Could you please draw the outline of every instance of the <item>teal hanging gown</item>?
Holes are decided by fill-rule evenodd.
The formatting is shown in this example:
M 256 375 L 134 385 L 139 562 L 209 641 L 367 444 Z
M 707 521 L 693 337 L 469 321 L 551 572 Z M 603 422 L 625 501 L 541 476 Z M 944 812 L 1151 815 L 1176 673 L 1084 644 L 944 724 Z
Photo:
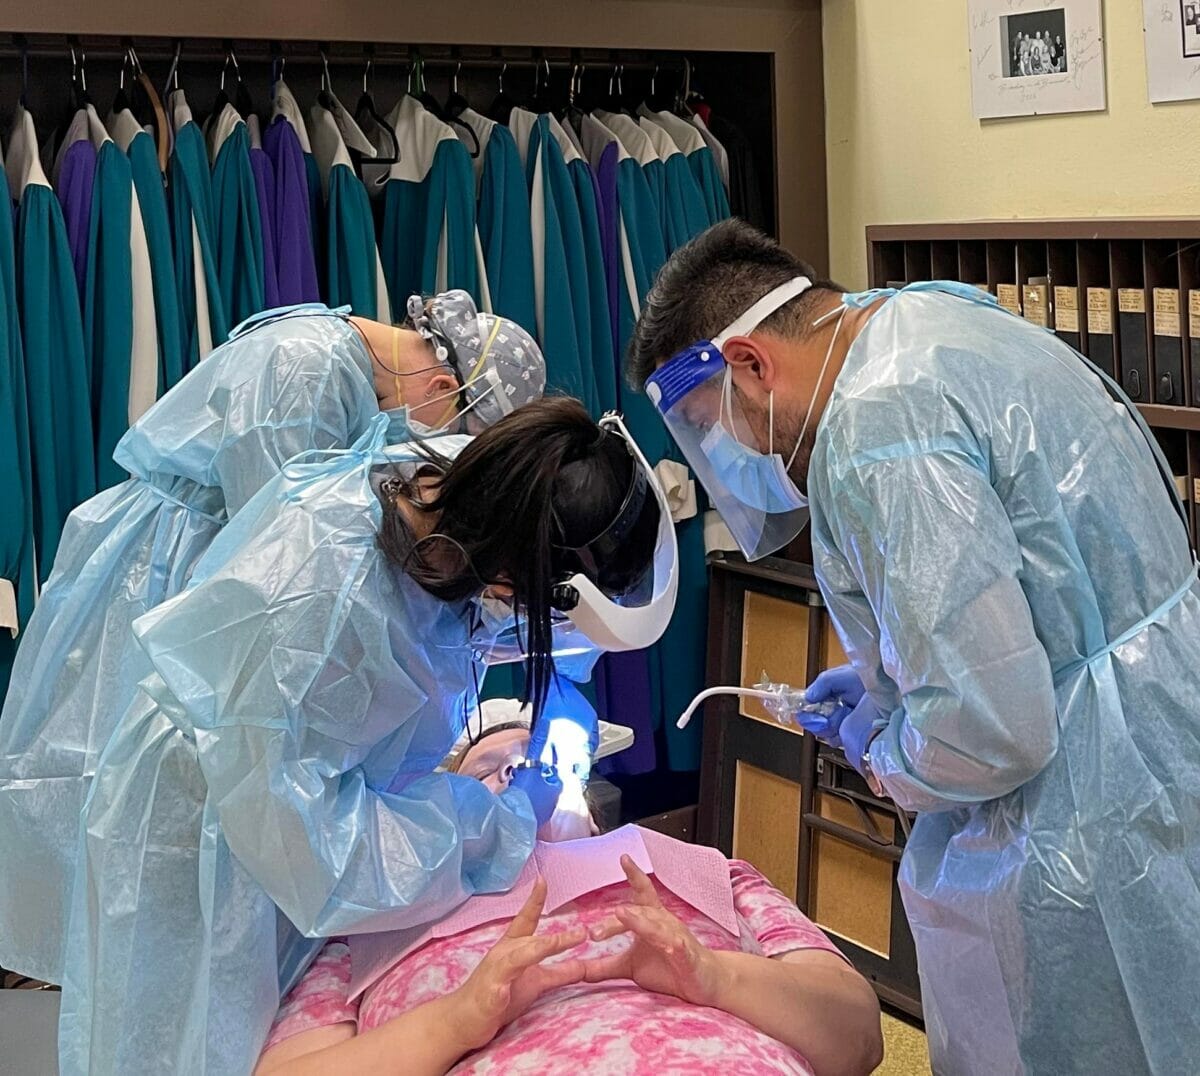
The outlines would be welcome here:
M 28 420 L 32 477 L 33 539 L 38 584 L 43 584 L 51 573 L 62 527 L 73 508 L 95 492 L 95 462 L 88 375 L 78 291 L 60 207 L 38 159 L 36 131 L 32 115 L 18 105 L 6 166 L 11 193 L 18 204 L 16 255 L 16 302 L 25 357 L 25 403 Z
M 394 309 L 403 310 L 410 295 L 430 295 L 450 289 L 467 290 L 481 310 L 490 310 L 491 304 L 476 225 L 475 182 L 470 156 L 452 129 L 427 111 L 413 96 L 404 95 L 387 118 L 397 135 L 401 159 L 389 167 L 384 192 L 385 199 L 380 247 Z
M 33 542 L 32 479 L 24 365 L 17 298 L 13 219 L 9 204 L 0 207 L 0 494 L 6 509 L 0 528 L 0 706 L 5 698 L 20 632 L 31 614 L 36 590 Z M 5 162 L 0 154 L 0 172 Z
M 349 306 L 355 314 L 375 320 L 390 321 L 392 314 L 383 270 L 376 241 L 372 211 L 364 184 L 354 170 L 345 137 L 361 142 L 367 156 L 375 154 L 373 149 L 343 108 L 334 113 L 318 104 L 311 109 L 308 131 L 322 181 L 322 196 L 319 204 L 324 206 L 324 250 L 329 303 L 334 306 Z
M 669 112 L 652 112 L 643 105 L 640 113 L 646 120 L 657 125 L 667 132 L 685 158 L 701 195 L 709 224 L 714 224 L 729 217 L 730 211 L 727 194 L 713 152 L 698 129 L 687 121 Z
M 160 396 L 176 384 L 183 374 L 179 297 L 176 281 L 164 179 L 159 167 L 154 138 L 138 124 L 132 112 L 124 110 L 108 118 L 107 126 L 110 134 L 129 159 L 136 201 L 147 247 L 157 338 L 157 381 L 156 396 Z
M 477 224 L 493 311 L 516 322 L 532 334 L 537 334 L 533 276 L 533 255 L 530 228 L 529 193 L 519 151 L 511 131 L 469 108 L 458 117 L 474 131 L 481 150 L 474 163 L 478 191 Z M 457 129 L 465 148 L 469 139 L 465 131 Z
M 640 126 L 628 117 L 605 113 L 598 116 L 618 138 L 628 154 L 618 165 L 618 198 L 621 209 L 622 253 L 626 279 L 621 308 L 621 348 L 625 347 L 645 295 L 666 255 L 709 226 L 701 193 L 682 154 L 666 132 L 650 124 Z M 702 505 L 699 514 L 676 525 L 680 559 L 680 580 L 675 613 L 662 639 L 648 651 L 652 703 L 666 746 L 667 763 L 673 771 L 699 768 L 701 723 L 694 721 L 684 730 L 675 728 L 675 720 L 704 685 L 708 605 Z M 622 402 L 631 431 L 653 465 L 666 458 L 679 463 L 685 462 L 644 394 L 625 392 Z M 643 182 L 637 182 L 631 167 L 640 167 Z M 658 220 L 649 219 L 657 210 Z
M 663 228 L 668 254 L 682 246 L 692 238 L 704 231 L 711 223 L 702 192 L 687 161 L 670 134 L 655 122 L 644 118 L 639 122 L 663 163 Z
M 90 381 L 92 420 L 95 446 L 96 490 L 105 489 L 128 476 L 112 459 L 116 444 L 130 426 L 157 398 L 159 356 L 149 249 L 134 188 L 130 162 L 105 129 L 92 105 L 86 106 L 87 125 L 80 135 L 90 141 L 97 155 L 93 184 L 86 269 L 82 294 L 84 342 Z
M 250 134 L 245 122 L 232 104 L 226 103 L 220 113 L 208 121 L 206 137 L 211 165 L 211 183 L 218 286 L 224 311 L 230 325 L 236 325 L 264 309 L 264 248 L 258 196 L 250 156 Z
M 548 120 L 523 109 L 513 108 L 509 124 L 521 156 L 530 197 L 535 306 L 538 339 L 547 362 L 547 392 L 575 396 L 591 408 L 596 397 L 590 367 L 584 367 L 582 357 L 590 332 L 586 293 L 580 295 L 577 304 L 572 292 L 572 280 L 586 280 L 586 269 L 580 251 L 577 205 L 559 145 L 548 133 Z M 571 235 L 572 221 L 576 227 Z
M 664 163 L 649 136 L 634 119 L 627 115 L 596 110 L 593 114 L 601 122 L 617 137 L 628 154 L 637 161 L 649 190 L 657 214 L 660 239 L 668 255 L 666 221 L 666 180 Z
M 227 338 L 230 326 L 221 296 L 217 268 L 213 202 L 209 166 L 202 132 L 193 119 L 182 90 L 175 90 L 169 96 L 166 109 L 174 131 L 174 145 L 169 166 L 169 189 L 177 287 L 179 292 L 180 319 L 184 373 L 189 371 L 215 347 Z
M 579 283 L 580 293 L 587 303 L 587 348 L 585 353 L 591 372 L 593 418 L 617 408 L 618 398 L 611 319 L 597 198 L 598 192 L 592 169 L 577 143 L 553 115 L 547 117 L 550 131 L 558 143 L 570 178 L 577 208 L 580 228 L 578 237 L 584 270 Z

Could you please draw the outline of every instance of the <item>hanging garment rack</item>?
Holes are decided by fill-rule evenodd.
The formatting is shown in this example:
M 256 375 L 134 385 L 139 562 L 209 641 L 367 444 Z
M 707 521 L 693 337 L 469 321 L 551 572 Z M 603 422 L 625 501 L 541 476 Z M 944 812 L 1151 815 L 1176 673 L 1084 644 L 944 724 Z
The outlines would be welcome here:
M 270 63 L 280 60 L 289 63 L 360 67 L 368 55 L 374 66 L 408 66 L 419 56 L 426 68 L 498 71 L 504 66 L 543 66 L 568 71 L 575 65 L 620 66 L 627 72 L 685 75 L 693 65 L 683 53 L 619 49 L 577 49 L 552 47 L 468 46 L 433 44 L 366 43 L 205 38 L 174 39 L 141 37 L 46 35 L 0 34 L 0 59 L 71 59 L 72 53 L 85 54 L 88 61 L 121 62 L 132 46 L 143 63 L 172 62 L 178 50 L 187 63 L 223 63 L 232 52 L 240 63 Z

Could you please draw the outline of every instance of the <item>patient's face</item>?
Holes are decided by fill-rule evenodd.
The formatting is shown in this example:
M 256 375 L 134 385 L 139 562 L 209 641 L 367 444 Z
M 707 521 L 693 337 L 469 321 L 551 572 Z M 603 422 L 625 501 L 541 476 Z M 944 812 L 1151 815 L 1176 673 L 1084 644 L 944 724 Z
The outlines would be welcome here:
M 458 772 L 462 775 L 477 779 L 495 793 L 501 792 L 507 788 L 513 775 L 514 769 L 526 756 L 530 735 L 528 730 L 516 728 L 497 732 L 486 736 L 477 744 L 469 748 L 463 758 Z

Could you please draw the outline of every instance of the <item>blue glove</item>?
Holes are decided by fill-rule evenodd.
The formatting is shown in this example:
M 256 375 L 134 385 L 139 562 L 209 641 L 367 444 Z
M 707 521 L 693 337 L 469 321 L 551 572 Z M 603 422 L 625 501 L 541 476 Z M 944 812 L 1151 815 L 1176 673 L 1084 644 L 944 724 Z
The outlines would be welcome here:
M 841 725 L 865 696 L 865 689 L 861 679 L 851 665 L 843 665 L 821 672 L 805 692 L 805 701 L 812 703 L 820 703 L 833 700 L 839 703 L 838 709 L 829 717 L 799 711 L 796 717 L 801 726 L 832 746 L 840 746 L 839 732 Z
M 599 723 L 596 711 L 575 685 L 560 675 L 551 682 L 542 714 L 531 733 L 527 756 L 553 764 L 563 769 L 570 768 L 583 780 L 587 780 L 592 759 L 599 744 Z M 546 751 L 548 745 L 554 749 L 548 759 Z
M 865 695 L 842 722 L 838 733 L 841 746 L 848 762 L 865 778 L 863 770 L 862 760 L 872 736 L 887 725 L 889 719 L 879 710 L 869 695 Z
M 525 792 L 531 802 L 538 830 L 553 816 L 562 789 L 562 783 L 555 770 L 550 767 L 535 766 L 519 768 L 508 786 Z

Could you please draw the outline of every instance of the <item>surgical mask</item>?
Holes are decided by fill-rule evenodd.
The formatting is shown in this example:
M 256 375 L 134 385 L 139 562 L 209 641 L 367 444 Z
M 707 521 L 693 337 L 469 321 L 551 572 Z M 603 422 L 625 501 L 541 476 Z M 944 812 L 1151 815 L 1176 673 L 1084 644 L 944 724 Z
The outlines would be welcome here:
M 790 463 L 785 463 L 781 455 L 772 451 L 766 455 L 741 443 L 724 422 L 718 420 L 701 442 L 701 450 L 709 461 L 716 477 L 739 502 L 764 513 L 781 514 L 807 508 L 808 500 L 797 488 L 787 472 Z M 732 385 L 732 367 L 726 366 L 723 396 L 729 397 Z M 773 447 L 773 391 L 769 403 L 771 409 L 770 438 Z

